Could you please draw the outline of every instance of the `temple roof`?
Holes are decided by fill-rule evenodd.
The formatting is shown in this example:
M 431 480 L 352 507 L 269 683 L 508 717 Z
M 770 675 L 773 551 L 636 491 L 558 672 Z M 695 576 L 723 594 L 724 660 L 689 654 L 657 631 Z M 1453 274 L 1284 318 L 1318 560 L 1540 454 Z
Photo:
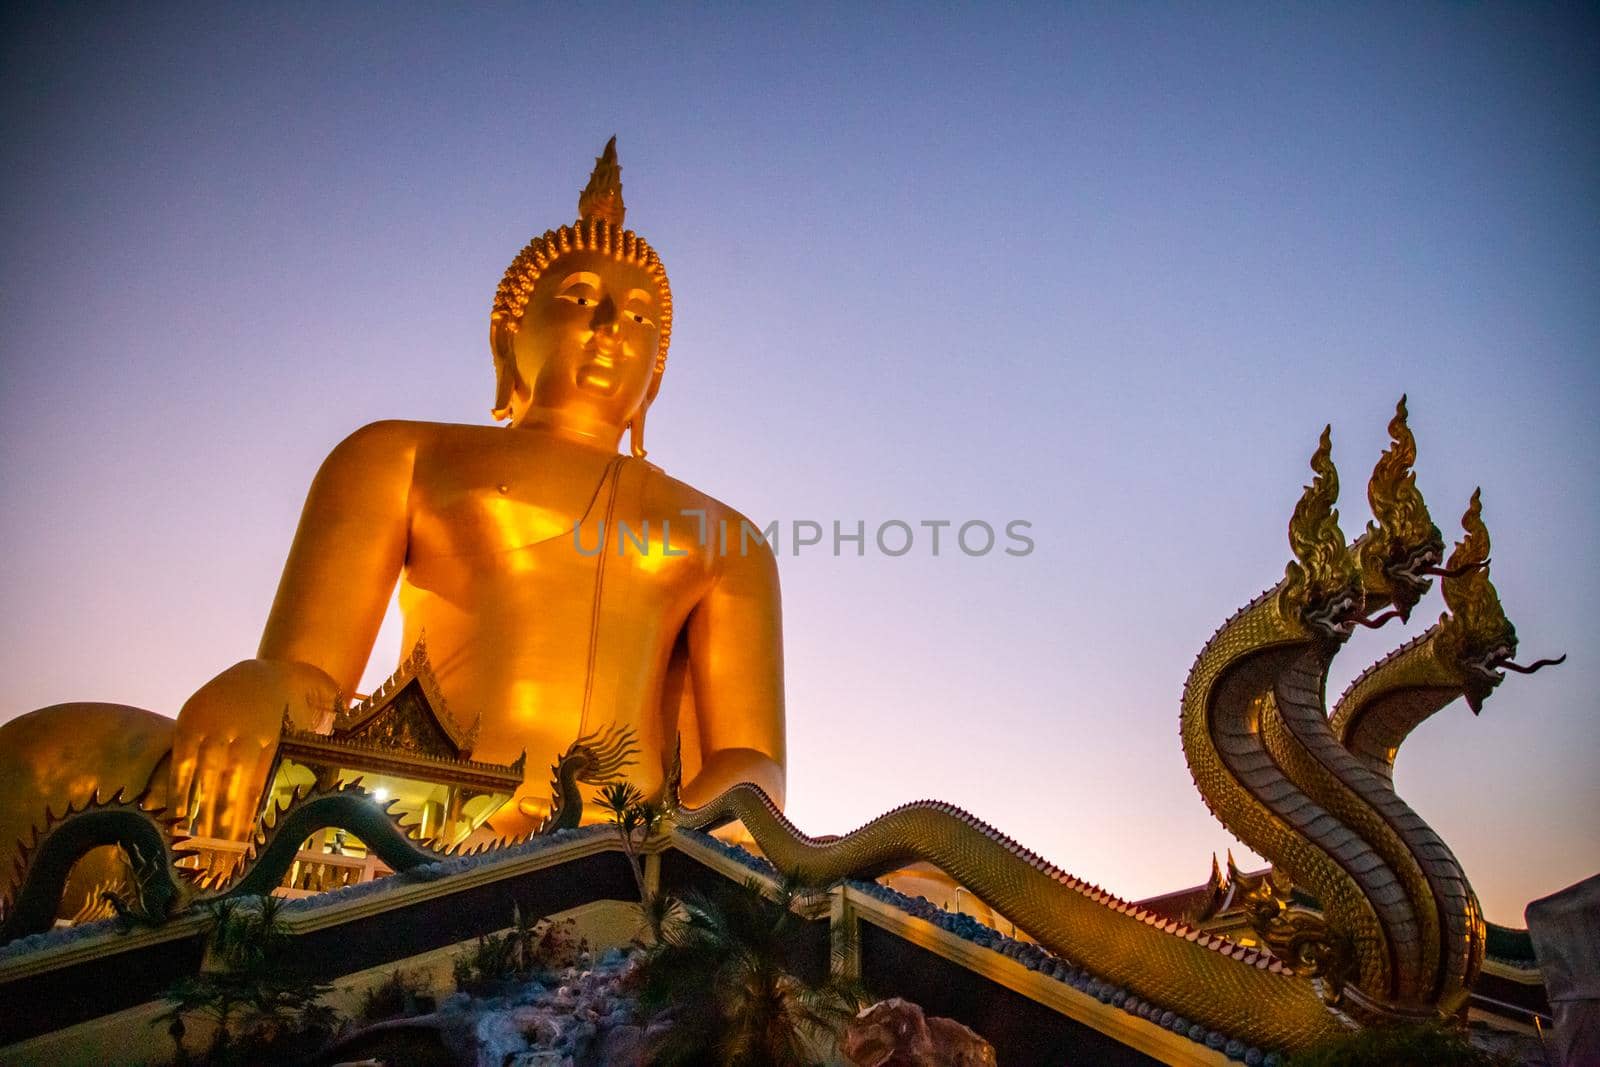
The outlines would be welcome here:
M 431 670 L 424 643 L 420 638 L 407 658 L 375 692 L 351 708 L 335 708 L 330 733 L 298 729 L 285 713 L 280 740 L 280 753 L 303 763 L 316 763 L 470 787 L 509 794 L 522 784 L 526 753 L 510 764 L 492 764 L 471 759 L 481 720 L 481 713 L 467 730 L 452 715 Z
M 398 716 L 394 709 L 405 704 L 406 689 L 413 688 L 418 690 L 429 721 L 443 734 L 443 738 L 457 758 L 470 758 L 481 726 L 481 713 L 475 718 L 471 728 L 463 729 L 452 714 L 432 672 L 423 638 L 419 637 L 410 654 L 390 677 L 372 694 L 355 706 L 337 711 L 331 736 L 341 739 L 369 737 L 380 727 Z

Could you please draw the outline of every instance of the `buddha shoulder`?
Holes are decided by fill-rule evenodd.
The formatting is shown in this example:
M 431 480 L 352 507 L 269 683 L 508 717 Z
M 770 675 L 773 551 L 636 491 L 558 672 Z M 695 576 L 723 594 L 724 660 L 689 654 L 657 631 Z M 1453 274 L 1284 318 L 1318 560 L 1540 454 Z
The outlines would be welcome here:
M 503 469 L 506 464 L 529 460 L 531 451 L 537 450 L 530 436 L 513 433 L 503 427 L 404 420 L 382 420 L 364 426 L 350 434 L 333 449 L 318 472 L 318 480 L 363 477 L 391 478 L 438 477 L 454 470 L 459 477 L 480 467 Z
M 755 566 L 773 566 L 772 554 L 762 527 L 732 507 L 650 464 L 645 475 L 645 509 L 647 514 L 670 520 L 674 544 L 687 537 L 706 550 L 711 560 L 745 559 Z
M 495 482 L 516 466 L 519 455 L 525 451 L 515 435 L 499 427 L 400 420 L 385 420 L 364 425 L 335 446 L 321 465 L 312 486 L 313 498 L 337 494 L 352 501 L 399 496 L 402 501 L 410 497 L 414 488 L 452 489 L 473 481 Z
M 428 436 L 429 424 L 396 420 L 388 420 L 368 424 L 350 434 L 332 450 L 319 468 L 311 489 L 312 498 L 331 493 L 358 493 L 363 496 L 379 493 L 402 491 L 409 485 L 419 446 Z

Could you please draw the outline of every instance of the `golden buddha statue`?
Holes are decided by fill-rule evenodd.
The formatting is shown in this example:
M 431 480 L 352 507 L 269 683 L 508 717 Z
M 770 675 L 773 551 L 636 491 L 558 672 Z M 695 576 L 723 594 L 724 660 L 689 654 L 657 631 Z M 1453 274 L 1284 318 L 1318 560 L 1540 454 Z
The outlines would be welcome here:
M 775 561 L 761 538 L 717 538 L 717 530 L 742 531 L 743 517 L 644 459 L 644 418 L 662 383 L 673 310 L 667 277 L 655 250 L 623 225 L 624 205 L 613 137 L 579 200 L 579 220 L 535 239 L 513 260 L 495 296 L 489 332 L 498 388 L 493 413 L 510 427 L 392 421 L 364 426 L 332 450 L 312 484 L 256 657 L 234 665 L 200 688 L 173 719 L 136 708 L 104 704 L 60 704 L 0 725 L 0 860 L 45 812 L 124 788 L 162 800 L 199 836 L 242 839 L 252 831 L 284 720 L 312 730 L 357 687 L 397 580 L 406 649 L 425 637 L 438 689 L 457 712 L 480 717 L 473 759 L 507 764 L 526 751 L 536 768 L 597 728 L 631 728 L 641 751 L 627 778 L 648 795 L 659 790 L 681 742 L 684 799 L 700 803 L 738 781 L 755 782 L 782 803 L 785 760 L 779 595 Z M 548 785 L 532 774 L 490 821 L 496 833 L 525 833 L 549 812 Z M 617 452 L 626 430 L 630 454 Z

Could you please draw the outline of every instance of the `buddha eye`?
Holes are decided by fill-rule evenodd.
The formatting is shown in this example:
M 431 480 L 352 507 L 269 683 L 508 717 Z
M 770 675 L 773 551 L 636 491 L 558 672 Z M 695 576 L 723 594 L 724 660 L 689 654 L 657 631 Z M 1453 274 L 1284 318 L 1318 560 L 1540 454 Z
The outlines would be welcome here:
M 649 319 L 641 313 L 632 312 L 628 314 L 637 324 L 644 325 L 650 325 L 651 323 Z
M 586 278 L 576 278 L 568 280 L 567 284 L 556 293 L 557 299 L 585 308 L 596 306 L 599 302 L 600 295 L 595 286 Z

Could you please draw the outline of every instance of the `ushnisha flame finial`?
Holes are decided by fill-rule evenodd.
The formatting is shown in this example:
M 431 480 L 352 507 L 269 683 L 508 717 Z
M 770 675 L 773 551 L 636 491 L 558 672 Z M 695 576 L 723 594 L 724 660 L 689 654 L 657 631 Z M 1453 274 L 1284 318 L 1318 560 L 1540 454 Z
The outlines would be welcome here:
M 580 194 L 578 205 L 579 218 L 586 222 L 592 219 L 599 219 L 621 229 L 624 221 L 625 205 L 616 148 L 616 138 L 614 134 L 607 143 L 601 156 L 596 158 L 594 169 L 586 186 Z

